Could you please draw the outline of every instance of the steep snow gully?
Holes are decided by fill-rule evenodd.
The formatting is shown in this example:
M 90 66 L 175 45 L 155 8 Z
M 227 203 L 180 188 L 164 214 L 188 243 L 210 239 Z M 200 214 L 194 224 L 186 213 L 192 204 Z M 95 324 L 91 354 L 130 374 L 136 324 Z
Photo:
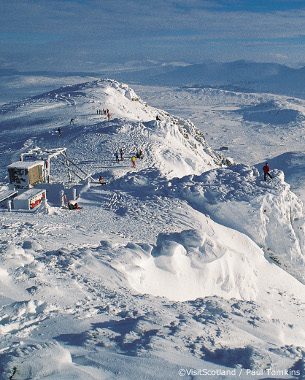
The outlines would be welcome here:
M 46 189 L 48 202 L 32 212 L 14 209 L 9 213 L 4 202 L 0 211 L 0 329 L 2 337 L 0 345 L 0 379 L 70 379 L 133 378 L 164 379 L 208 377 L 213 379 L 236 378 L 304 378 L 304 344 L 305 274 L 304 241 L 305 226 L 302 203 L 291 190 L 281 170 L 273 170 L 273 181 L 264 181 L 256 167 L 237 163 L 210 148 L 202 132 L 190 121 L 150 106 L 126 85 L 110 80 L 97 81 L 68 86 L 37 96 L 0 106 L 0 175 L 2 192 L 8 189 L 7 165 L 19 160 L 20 155 L 38 146 L 43 151 L 65 147 L 70 161 L 70 166 L 55 160 L 50 163 L 50 183 L 40 184 L 36 187 Z M 60 191 L 70 200 L 75 196 L 80 210 L 70 210 L 61 204 Z M 89 180 L 69 179 L 73 162 L 88 176 Z M 114 156 L 122 149 L 118 162 Z M 98 183 L 101 175 L 107 184 Z M 247 122 L 255 120 L 248 113 Z M 135 167 L 130 159 L 136 155 Z M 257 111 L 254 105 L 249 112 Z M 141 149 L 143 156 L 136 156 Z

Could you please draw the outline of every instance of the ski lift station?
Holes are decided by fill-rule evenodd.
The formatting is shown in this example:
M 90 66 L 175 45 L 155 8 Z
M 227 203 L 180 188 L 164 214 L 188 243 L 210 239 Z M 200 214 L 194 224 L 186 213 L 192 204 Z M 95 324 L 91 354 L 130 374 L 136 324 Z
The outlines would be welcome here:
M 15 162 L 7 166 L 9 177 L 9 189 L 0 192 L 0 203 L 7 202 L 7 207 L 10 212 L 13 202 L 13 209 L 33 211 L 43 202 L 47 202 L 47 196 L 53 198 L 61 198 L 56 194 L 51 194 L 58 191 L 59 187 L 54 186 L 55 182 L 50 185 L 50 163 L 53 158 L 62 165 L 67 171 L 70 185 L 72 182 L 72 173 L 76 176 L 78 180 L 89 180 L 90 176 L 76 164 L 72 160 L 68 158 L 66 148 L 59 148 L 44 150 L 37 147 L 26 153 L 22 153 L 20 157 L 20 161 Z M 64 185 L 61 183 L 59 186 L 63 189 Z M 76 189 L 73 193 L 75 197 Z M 62 200 L 60 205 L 63 205 Z M 63 192 L 61 189 L 61 195 Z

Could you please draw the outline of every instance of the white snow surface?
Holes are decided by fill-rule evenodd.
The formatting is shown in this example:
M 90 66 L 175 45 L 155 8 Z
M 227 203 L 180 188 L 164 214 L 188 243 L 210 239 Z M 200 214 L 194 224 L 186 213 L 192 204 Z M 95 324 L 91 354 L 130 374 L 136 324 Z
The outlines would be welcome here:
M 51 183 L 38 185 L 47 190 L 48 205 L 42 205 L 35 212 L 7 211 L 4 203 L 0 211 L 0 367 L 1 379 L 169 379 L 206 377 L 215 379 L 236 378 L 301 378 L 304 374 L 305 337 L 304 316 L 305 305 L 303 185 L 301 148 L 291 153 L 290 136 L 303 135 L 304 101 L 268 94 L 242 94 L 220 90 L 139 88 L 156 106 L 158 102 L 166 111 L 149 106 L 128 86 L 112 80 L 97 80 L 90 82 L 69 85 L 43 94 L 2 105 L 0 112 L 0 190 L 8 189 L 7 165 L 18 160 L 21 154 L 37 146 L 43 149 L 67 148 L 68 157 L 90 176 L 90 181 L 69 182 L 68 171 L 59 161 L 51 160 Z M 273 180 L 263 181 L 261 167 L 266 158 L 262 153 L 271 131 L 284 131 L 282 145 L 269 154 Z M 59 193 L 62 189 L 70 199 L 75 188 L 80 210 L 69 210 L 60 204 Z M 221 144 L 221 130 L 231 122 L 230 137 Z M 215 151 L 217 147 L 229 145 L 230 159 Z M 131 158 L 140 148 L 145 156 L 132 165 Z M 214 150 L 206 143 L 203 125 L 209 125 L 208 135 Z M 114 154 L 123 147 L 124 159 L 117 163 Z M 110 109 L 111 119 L 97 113 L 98 109 Z M 108 184 L 102 185 L 97 181 L 101 175 Z M 273 133 L 275 146 L 281 133 Z M 175 117 L 167 111 L 177 110 Z M 194 126 L 197 120 L 201 130 Z

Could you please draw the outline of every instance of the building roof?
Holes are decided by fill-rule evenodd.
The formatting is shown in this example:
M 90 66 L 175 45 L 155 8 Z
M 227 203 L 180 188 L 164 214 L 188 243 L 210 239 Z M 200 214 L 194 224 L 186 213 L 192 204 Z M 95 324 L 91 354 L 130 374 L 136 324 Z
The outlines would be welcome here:
M 12 190 L 8 189 L 6 190 L 0 191 L 0 202 L 1 202 L 17 194 L 17 191 L 16 190 Z
M 16 197 L 15 196 L 15 200 L 30 199 L 32 197 L 41 193 L 45 193 L 46 192 L 45 189 L 41 189 L 33 188 L 24 192 Z
M 36 166 L 41 165 L 42 165 L 43 167 L 44 163 L 43 161 L 19 161 L 14 163 L 13 163 L 7 166 L 9 167 L 6 168 L 11 169 L 9 168 L 20 169 L 30 169 Z

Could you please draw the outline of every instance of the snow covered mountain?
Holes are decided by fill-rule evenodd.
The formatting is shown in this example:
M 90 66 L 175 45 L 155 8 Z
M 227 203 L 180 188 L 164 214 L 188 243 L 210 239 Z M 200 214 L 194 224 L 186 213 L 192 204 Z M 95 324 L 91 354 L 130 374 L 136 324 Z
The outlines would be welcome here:
M 1 191 L 7 188 L 7 165 L 19 160 L 20 154 L 36 147 L 47 150 L 65 147 L 70 160 L 90 176 L 90 182 L 69 182 L 68 172 L 61 162 L 51 161 L 51 183 L 37 185 L 47 189 L 48 205 L 42 205 L 34 212 L 0 209 L 0 237 L 1 251 L 0 282 L 1 378 L 26 379 L 30 378 L 69 379 L 74 376 L 80 379 L 121 378 L 175 379 L 180 377 L 195 378 L 202 371 L 216 379 L 231 378 L 299 378 L 303 375 L 305 282 L 304 273 L 304 219 L 302 203 L 286 181 L 282 170 L 273 170 L 273 182 L 265 183 L 255 165 L 238 164 L 210 147 L 203 133 L 189 120 L 148 105 L 128 86 L 112 80 L 98 80 L 63 87 L 43 94 L 1 106 L 0 136 L 1 140 L 0 169 Z M 208 121 L 218 122 L 214 99 L 232 101 L 234 94 L 199 90 L 207 108 L 209 100 L 213 106 Z M 60 204 L 59 192 L 63 189 L 70 201 L 75 188 L 81 210 L 69 210 Z M 241 115 L 241 107 L 230 109 L 230 116 L 243 117 L 259 110 L 249 94 L 247 107 Z M 144 154 L 133 167 L 131 158 L 140 149 Z M 123 160 L 116 162 L 114 154 L 123 148 Z M 99 110 L 110 109 L 110 120 Z M 247 123 L 253 127 L 257 122 L 248 117 Z M 106 186 L 99 183 L 100 175 L 107 181 Z M 291 123 L 299 119 L 285 114 Z M 284 109 L 278 101 L 272 106 Z M 299 117 L 304 112 L 298 104 Z

